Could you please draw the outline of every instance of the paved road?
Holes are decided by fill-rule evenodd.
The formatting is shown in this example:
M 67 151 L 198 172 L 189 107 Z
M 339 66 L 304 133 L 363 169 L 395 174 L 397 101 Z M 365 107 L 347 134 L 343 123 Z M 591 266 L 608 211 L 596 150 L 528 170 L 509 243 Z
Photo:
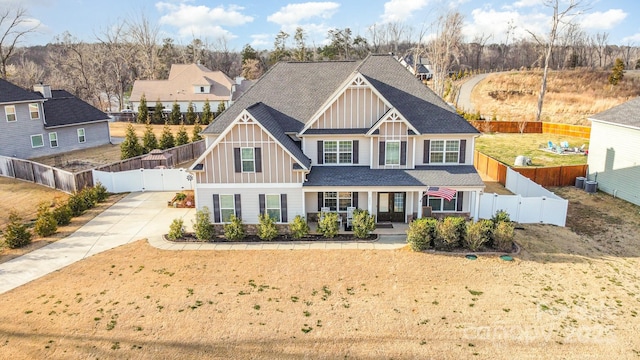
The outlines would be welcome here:
M 471 100 L 471 93 L 474 87 L 481 81 L 486 78 L 487 74 L 481 74 L 470 78 L 462 84 L 459 92 L 457 101 L 456 102 L 456 106 L 460 109 L 464 110 L 465 112 L 472 113 L 476 111 Z
M 175 218 L 182 218 L 186 226 L 190 227 L 196 209 L 179 209 L 166 207 L 167 201 L 176 193 L 172 192 L 137 192 L 128 195 L 84 225 L 68 237 L 7 262 L 0 264 L 0 294 L 15 288 L 95 254 L 141 239 L 146 238 L 152 246 L 165 250 L 271 250 L 336 249 L 397 249 L 406 245 L 406 236 L 403 229 L 380 229 L 375 231 L 380 235 L 378 241 L 348 242 L 320 242 L 254 243 L 218 244 L 212 243 L 182 244 L 165 241 L 162 235 L 168 232 L 169 225 Z

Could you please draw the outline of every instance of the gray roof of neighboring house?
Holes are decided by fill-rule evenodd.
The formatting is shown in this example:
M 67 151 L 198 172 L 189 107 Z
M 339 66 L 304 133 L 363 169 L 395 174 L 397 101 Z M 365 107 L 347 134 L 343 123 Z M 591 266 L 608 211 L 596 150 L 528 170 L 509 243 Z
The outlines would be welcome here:
M 589 119 L 602 121 L 621 125 L 635 127 L 640 129 L 640 97 L 637 97 L 624 103 L 589 117 Z
M 349 186 L 448 186 L 452 187 L 465 186 L 484 187 L 484 183 L 473 166 L 469 165 L 454 165 L 450 166 L 418 166 L 414 169 L 372 169 L 368 166 L 316 166 L 312 168 L 303 186 L 338 186 L 342 187 Z
M 262 103 L 257 103 L 257 104 L 250 106 L 247 110 L 256 120 L 266 128 L 269 133 L 292 154 L 302 164 L 308 169 L 311 167 L 311 161 L 302 151 L 288 135 L 286 135 L 279 123 L 273 115 L 270 108 Z
M 38 93 L 26 90 L 3 79 L 0 79 L 0 103 L 6 103 L 26 101 L 35 100 L 43 101 L 43 97 Z
M 51 90 L 52 98 L 48 98 L 44 103 L 44 110 L 46 123 L 44 127 L 50 127 L 65 126 L 83 123 L 99 121 L 109 121 L 109 116 L 100 110 L 76 97 L 64 90 Z
M 476 129 L 460 116 L 443 100 L 418 80 L 390 55 L 371 55 L 362 61 L 312 62 L 282 62 L 275 65 L 240 98 L 203 131 L 204 134 L 220 134 L 245 109 L 256 103 L 261 102 L 268 106 L 284 132 L 299 132 L 311 118 L 345 82 L 359 72 L 420 132 L 440 134 L 449 133 L 480 133 Z

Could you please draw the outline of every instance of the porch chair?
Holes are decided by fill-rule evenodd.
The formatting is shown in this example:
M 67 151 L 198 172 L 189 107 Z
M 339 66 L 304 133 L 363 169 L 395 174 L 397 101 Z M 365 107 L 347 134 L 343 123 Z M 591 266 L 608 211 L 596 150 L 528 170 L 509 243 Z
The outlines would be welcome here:
M 346 225 L 345 230 L 351 230 L 353 225 L 352 223 L 353 221 L 353 215 L 356 208 L 357 207 L 347 207 Z
M 318 218 L 318 222 L 319 222 L 324 218 L 324 214 L 326 213 L 330 213 L 331 211 L 329 207 L 321 207 L 321 210 Z M 341 228 L 342 226 L 342 218 L 339 213 L 338 216 L 338 227 Z

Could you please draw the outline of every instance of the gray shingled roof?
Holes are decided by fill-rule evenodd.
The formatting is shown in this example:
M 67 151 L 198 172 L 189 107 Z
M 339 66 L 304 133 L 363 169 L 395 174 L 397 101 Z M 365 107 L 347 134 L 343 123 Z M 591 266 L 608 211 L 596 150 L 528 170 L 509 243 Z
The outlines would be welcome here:
M 474 167 L 470 165 L 454 166 L 418 166 L 414 169 L 372 169 L 367 166 L 317 166 L 312 168 L 303 186 L 338 186 L 342 187 L 357 186 L 361 187 L 366 186 L 448 186 L 452 187 L 459 186 L 485 186 Z
M 105 113 L 76 97 L 64 90 L 52 90 L 52 98 L 48 98 L 44 105 L 44 109 L 46 122 L 45 127 L 52 127 L 72 125 L 76 124 L 100 121 L 109 121 L 109 116 Z
M 360 62 L 347 61 L 337 62 L 281 62 L 274 66 L 251 88 L 204 130 L 203 134 L 219 134 L 245 109 L 259 102 L 268 106 L 270 110 L 285 132 L 299 132 L 305 124 L 346 81 L 359 72 L 420 132 L 437 134 L 448 133 L 480 133 L 460 116 L 443 100 L 425 86 L 390 55 L 373 55 Z
M 3 79 L 0 79 L 0 103 L 7 103 L 25 101 L 38 100 L 42 101 L 43 97 L 38 93 L 33 92 L 26 90 Z
M 597 120 L 628 126 L 635 127 L 640 129 L 640 97 L 637 97 L 624 103 L 594 115 L 589 118 L 593 120 Z
M 258 103 L 251 106 L 246 110 L 275 137 L 274 138 L 288 150 L 292 154 L 296 157 L 298 161 L 308 169 L 311 167 L 311 161 L 302 151 L 289 136 L 285 134 L 279 123 L 272 114 L 269 107 L 262 103 Z

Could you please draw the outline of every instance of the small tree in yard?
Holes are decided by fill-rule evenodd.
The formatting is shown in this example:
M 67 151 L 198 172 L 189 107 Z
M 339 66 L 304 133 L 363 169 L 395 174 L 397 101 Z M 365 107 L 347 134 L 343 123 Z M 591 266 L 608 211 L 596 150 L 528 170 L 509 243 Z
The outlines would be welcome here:
M 338 233 L 338 214 L 334 212 L 329 212 L 321 214 L 324 215 L 318 220 L 318 224 L 317 231 L 321 233 L 325 238 L 331 238 L 335 237 Z
M 358 238 L 362 239 L 367 238 L 370 234 L 375 228 L 375 220 L 374 216 L 369 214 L 368 210 L 364 210 L 356 209 L 353 214 L 353 218 L 352 222 L 354 235 Z
M 14 211 L 9 212 L 9 222 L 6 226 L 3 233 L 4 238 L 4 242 L 6 246 L 12 249 L 22 247 L 29 244 L 31 241 L 32 235 L 27 228 L 27 226 L 23 223 L 21 217 Z
M 55 219 L 58 226 L 65 226 L 69 224 L 70 223 L 73 216 L 72 210 L 70 208 L 68 204 L 64 204 L 55 208 L 52 213 Z
M 476 251 L 483 245 L 489 241 L 491 232 L 493 228 L 493 224 L 491 220 L 484 219 L 477 222 L 468 222 L 467 225 L 466 235 L 464 243 L 471 251 Z
M 174 241 L 183 237 L 184 237 L 185 230 L 184 226 L 184 222 L 181 218 L 177 218 L 172 221 L 172 222 L 170 226 L 169 233 L 167 234 L 167 238 Z
M 305 218 L 299 215 L 297 215 L 293 220 L 293 222 L 289 225 L 289 229 L 291 234 L 295 239 L 299 239 L 303 237 L 307 236 L 310 230 Z
M 217 115 L 221 114 L 226 108 L 226 106 L 224 102 L 222 101 L 220 101 L 217 109 Z
M 145 127 L 145 132 L 143 136 L 142 143 L 143 151 L 144 153 L 148 153 L 153 150 L 158 148 L 158 141 L 156 136 L 153 131 L 153 128 L 151 124 L 147 123 Z
M 211 213 L 208 207 L 204 206 L 202 209 L 197 211 L 195 217 L 193 221 L 193 227 L 196 238 L 201 241 L 208 241 L 212 239 L 215 234 L 215 231 L 210 219 Z
M 188 125 L 192 125 L 196 122 L 195 121 L 197 114 L 196 114 L 194 105 L 190 101 L 187 107 L 187 110 L 185 118 L 185 123 Z
M 514 225 L 509 222 L 500 222 L 493 231 L 493 235 L 494 245 L 498 250 L 505 251 L 511 251 L 513 247 L 514 231 Z
M 202 138 L 200 134 L 202 132 L 202 128 L 200 125 L 200 123 L 199 118 L 196 118 L 196 121 L 193 128 L 192 133 L 192 137 L 191 141 L 193 142 L 197 141 L 202 140 Z
M 128 124 L 124 141 L 120 145 L 121 155 L 121 159 L 126 159 L 138 156 L 143 153 L 143 149 L 140 144 L 134 128 L 132 124 Z
M 54 215 L 50 208 L 49 204 L 45 202 L 39 204 L 37 214 L 37 218 L 34 225 L 34 232 L 40 236 L 45 237 L 49 236 L 53 234 L 57 231 L 58 224 Z
M 244 239 L 246 234 L 242 220 L 234 215 L 231 215 L 229 223 L 224 225 L 224 234 L 227 239 L 231 241 L 240 241 Z
M 164 123 L 163 116 L 163 105 L 160 101 L 159 98 L 156 102 L 154 109 L 154 112 L 151 118 L 151 123 L 156 124 L 160 124 Z
M 175 140 L 173 134 L 169 125 L 165 124 L 163 131 L 161 136 L 159 145 L 161 149 L 166 149 L 171 148 L 175 146 Z
M 137 121 L 138 122 L 136 123 L 143 124 L 148 122 L 149 113 L 146 100 L 145 94 L 143 93 L 140 99 L 140 103 L 138 107 Z
M 413 251 L 423 251 L 429 249 L 434 238 L 435 232 L 436 232 L 437 220 L 429 218 L 421 218 L 413 221 L 409 224 L 409 228 L 407 231 L 407 241 Z
M 443 250 L 450 250 L 461 246 L 463 240 L 466 232 L 466 223 L 464 218 L 450 216 L 441 221 L 438 222 L 436 230 L 437 235 L 434 242 L 436 249 Z
M 175 125 L 179 124 L 180 123 L 181 115 L 180 105 L 175 101 L 174 100 L 171 113 L 170 112 L 168 123 Z
M 176 146 L 180 146 L 189 143 L 189 137 L 186 130 L 184 123 L 182 123 L 179 129 L 175 139 Z
M 202 112 L 201 119 L 202 124 L 207 125 L 213 120 L 213 114 L 211 110 L 210 104 L 208 99 L 206 99 L 203 108 Z
M 612 70 L 612 74 L 609 77 L 609 82 L 612 86 L 616 85 L 623 79 L 625 66 L 623 60 L 619 58 L 617 58 L 614 65 Z
M 274 221 L 274 219 L 267 214 L 263 213 L 259 215 L 259 221 L 258 230 L 257 234 L 259 238 L 263 240 L 270 241 L 274 239 L 278 234 L 278 230 Z

